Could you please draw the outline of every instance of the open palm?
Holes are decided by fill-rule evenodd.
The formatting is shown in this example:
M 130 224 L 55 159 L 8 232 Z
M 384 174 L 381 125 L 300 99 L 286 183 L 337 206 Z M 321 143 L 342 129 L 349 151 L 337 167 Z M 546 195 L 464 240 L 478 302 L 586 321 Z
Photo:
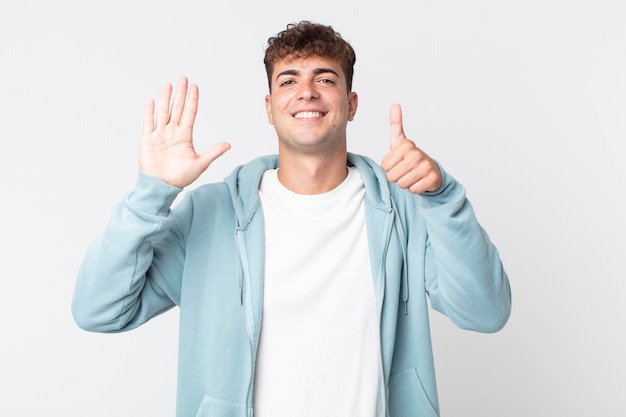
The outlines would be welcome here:
M 144 120 L 139 156 L 139 167 L 143 173 L 159 178 L 171 185 L 183 188 L 197 179 L 208 167 L 217 158 L 230 149 L 230 145 L 224 142 L 215 144 L 205 152 L 198 154 L 193 146 L 193 127 L 197 113 L 199 92 L 197 85 L 191 85 L 188 89 L 188 81 L 186 77 L 180 77 L 178 82 L 177 91 L 170 110 L 170 104 L 173 86 L 169 83 L 164 86 L 159 102 L 155 121 L 155 104 L 153 100 L 149 100 L 145 107 Z

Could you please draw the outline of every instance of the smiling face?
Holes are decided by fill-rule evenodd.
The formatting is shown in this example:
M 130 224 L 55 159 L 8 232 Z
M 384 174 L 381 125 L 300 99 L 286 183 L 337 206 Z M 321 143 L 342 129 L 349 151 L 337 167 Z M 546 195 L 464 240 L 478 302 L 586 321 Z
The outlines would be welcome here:
M 265 97 L 266 108 L 269 123 L 273 125 L 278 135 L 280 153 L 330 154 L 336 152 L 346 152 L 346 129 L 348 121 L 353 120 L 358 104 L 357 94 L 348 90 L 345 77 L 339 63 L 331 59 L 315 56 L 304 58 L 289 58 L 275 62 L 271 79 L 271 94 Z

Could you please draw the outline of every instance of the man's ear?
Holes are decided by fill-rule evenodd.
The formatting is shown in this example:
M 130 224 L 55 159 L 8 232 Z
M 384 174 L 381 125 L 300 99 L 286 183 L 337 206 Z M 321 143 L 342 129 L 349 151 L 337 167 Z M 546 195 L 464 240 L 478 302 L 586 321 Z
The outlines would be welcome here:
M 265 102 L 266 112 L 268 119 L 269 124 L 271 124 L 273 125 L 272 113 L 271 106 L 271 95 L 266 95 L 265 98 Z
M 348 94 L 349 106 L 349 112 L 348 121 L 352 121 L 354 118 L 357 110 L 358 104 L 358 94 L 355 92 L 349 92 Z

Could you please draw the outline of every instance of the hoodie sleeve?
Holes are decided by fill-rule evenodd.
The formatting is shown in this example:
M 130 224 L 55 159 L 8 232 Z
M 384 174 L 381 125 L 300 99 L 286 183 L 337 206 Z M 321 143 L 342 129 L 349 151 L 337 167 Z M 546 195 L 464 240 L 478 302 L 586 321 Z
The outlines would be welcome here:
M 477 219 L 463 187 L 442 169 L 443 183 L 438 191 L 421 195 L 419 209 L 425 221 L 428 235 L 425 264 L 426 288 L 433 308 L 449 317 L 460 328 L 488 333 L 500 330 L 506 323 L 510 315 L 511 307 L 511 296 L 509 280 L 502 264 L 498 251 Z
M 89 247 L 79 270 L 72 303 L 72 313 L 77 324 L 85 330 L 101 332 L 117 332 L 132 329 L 174 306 L 179 297 L 180 283 L 174 280 L 182 274 L 184 258 L 184 239 L 179 227 L 172 227 L 173 221 L 170 208 L 181 189 L 169 185 L 156 178 L 140 173 L 135 188 L 114 209 L 107 228 Z

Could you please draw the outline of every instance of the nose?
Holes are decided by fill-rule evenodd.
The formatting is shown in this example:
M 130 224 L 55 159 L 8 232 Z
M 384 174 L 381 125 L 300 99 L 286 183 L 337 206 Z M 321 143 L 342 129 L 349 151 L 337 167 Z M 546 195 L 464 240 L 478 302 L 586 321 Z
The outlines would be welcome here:
M 319 95 L 315 85 L 314 81 L 306 81 L 300 83 L 300 89 L 299 94 L 301 99 L 305 100 L 309 100 L 314 99 L 319 97 Z

